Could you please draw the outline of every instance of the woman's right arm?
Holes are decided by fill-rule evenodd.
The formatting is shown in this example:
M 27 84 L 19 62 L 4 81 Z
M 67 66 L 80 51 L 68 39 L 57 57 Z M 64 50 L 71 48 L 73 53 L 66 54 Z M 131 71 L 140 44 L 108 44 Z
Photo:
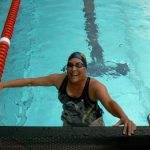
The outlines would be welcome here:
M 0 82 L 0 90 L 4 89 L 2 88 L 16 87 L 31 86 L 55 86 L 57 87 L 59 80 L 57 79 L 62 78 L 63 75 L 64 77 L 64 74 L 52 74 L 47 76 L 35 78 L 26 78 L 13 80 L 4 82 Z

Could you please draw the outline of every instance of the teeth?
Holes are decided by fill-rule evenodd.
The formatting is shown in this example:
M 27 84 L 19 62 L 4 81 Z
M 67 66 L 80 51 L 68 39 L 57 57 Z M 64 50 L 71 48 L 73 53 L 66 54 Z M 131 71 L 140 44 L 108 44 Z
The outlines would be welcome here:
M 72 72 L 71 75 L 74 76 L 79 76 L 79 73 L 77 72 Z
M 78 76 L 78 74 L 71 74 L 74 76 Z

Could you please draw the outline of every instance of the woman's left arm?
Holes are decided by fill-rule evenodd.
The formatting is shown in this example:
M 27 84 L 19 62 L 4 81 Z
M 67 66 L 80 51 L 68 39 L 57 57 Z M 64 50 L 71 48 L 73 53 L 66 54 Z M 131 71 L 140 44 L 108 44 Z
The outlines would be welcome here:
M 105 108 L 113 115 L 116 117 L 120 118 L 120 120 L 114 125 L 117 126 L 124 124 L 123 134 L 127 134 L 126 133 L 130 136 L 132 134 L 134 134 L 134 132 L 136 129 L 136 125 L 130 120 L 122 109 L 110 96 L 108 92 L 106 87 L 101 83 L 95 80 L 94 89 L 95 100 L 96 99 L 100 100 L 100 101 Z

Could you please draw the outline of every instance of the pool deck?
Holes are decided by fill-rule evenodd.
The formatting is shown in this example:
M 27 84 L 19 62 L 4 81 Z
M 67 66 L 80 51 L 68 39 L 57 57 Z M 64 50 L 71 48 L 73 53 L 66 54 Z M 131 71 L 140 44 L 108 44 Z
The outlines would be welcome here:
M 122 149 L 120 150 L 127 149 L 141 149 L 146 150 L 150 149 L 150 127 L 146 126 L 138 126 L 136 131 L 134 135 L 130 136 L 130 137 L 122 134 L 123 127 L 14 127 L 10 126 L 6 127 L 6 126 L 2 127 L 1 125 L 0 130 L 0 149 L 6 149 L 4 150 L 11 149 L 15 149 L 15 150 L 19 149 L 23 150 L 28 149 L 36 149 L 49 150 L 54 149 L 69 150 L 73 149 L 78 150 L 78 149 L 83 150 L 81 149 L 88 150 L 115 150 Z

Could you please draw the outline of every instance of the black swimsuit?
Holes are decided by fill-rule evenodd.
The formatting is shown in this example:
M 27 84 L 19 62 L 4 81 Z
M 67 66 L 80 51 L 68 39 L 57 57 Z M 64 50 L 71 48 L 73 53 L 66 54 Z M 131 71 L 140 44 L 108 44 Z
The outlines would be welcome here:
M 63 110 L 61 118 L 63 121 L 64 125 L 77 126 L 87 126 L 91 124 L 91 123 L 97 119 L 102 116 L 103 112 L 101 108 L 98 106 L 97 102 L 93 102 L 89 97 L 89 87 L 90 77 L 88 77 L 84 88 L 82 94 L 79 98 L 71 97 L 67 94 L 66 90 L 68 81 L 68 77 L 66 76 L 59 89 L 59 99 L 60 101 L 63 105 Z

